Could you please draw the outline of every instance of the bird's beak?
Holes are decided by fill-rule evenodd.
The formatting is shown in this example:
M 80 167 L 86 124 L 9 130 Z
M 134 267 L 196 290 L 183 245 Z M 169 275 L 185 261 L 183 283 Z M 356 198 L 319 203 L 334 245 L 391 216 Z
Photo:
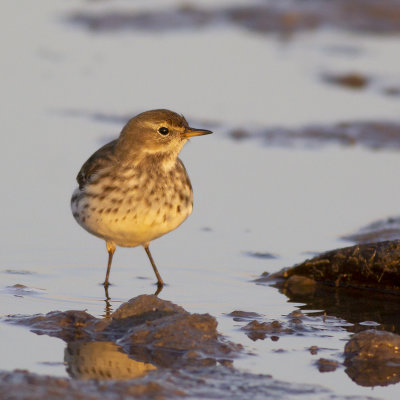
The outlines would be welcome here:
M 210 134 L 212 133 L 212 131 L 203 129 L 198 129 L 189 127 L 182 133 L 182 137 L 188 139 L 195 136 L 200 136 Z

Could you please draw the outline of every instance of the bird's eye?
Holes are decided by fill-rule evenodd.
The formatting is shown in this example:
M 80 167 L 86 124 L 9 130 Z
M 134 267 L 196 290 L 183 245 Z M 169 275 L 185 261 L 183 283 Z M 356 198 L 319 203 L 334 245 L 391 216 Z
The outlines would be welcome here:
M 169 129 L 166 127 L 160 127 L 158 130 L 158 132 L 162 135 L 168 135 L 169 133 Z

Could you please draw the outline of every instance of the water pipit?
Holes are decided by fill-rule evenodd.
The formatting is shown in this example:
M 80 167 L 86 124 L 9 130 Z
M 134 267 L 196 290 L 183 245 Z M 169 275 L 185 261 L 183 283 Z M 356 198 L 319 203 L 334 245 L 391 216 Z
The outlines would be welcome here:
M 163 286 L 163 282 L 149 250 L 149 242 L 175 229 L 192 213 L 193 197 L 192 187 L 185 168 L 178 155 L 188 138 L 213 133 L 209 130 L 190 128 L 184 117 L 168 110 L 161 109 L 144 112 L 129 120 L 121 132 L 119 138 L 100 148 L 85 162 L 77 176 L 78 187 L 72 195 L 71 204 L 73 215 L 79 224 L 90 233 L 105 240 L 109 257 L 104 286 L 108 288 L 110 269 L 116 246 L 129 247 L 143 246 L 147 254 L 156 276 L 159 289 Z

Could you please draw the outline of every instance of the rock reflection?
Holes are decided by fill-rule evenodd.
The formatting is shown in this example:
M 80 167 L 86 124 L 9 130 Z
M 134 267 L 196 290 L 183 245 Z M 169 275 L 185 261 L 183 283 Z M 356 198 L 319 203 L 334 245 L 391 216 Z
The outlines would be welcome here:
M 296 279 L 290 279 L 286 282 L 277 284 L 281 292 L 287 296 L 290 302 L 305 304 L 299 308 L 303 310 L 323 310 L 320 314 L 324 314 L 345 320 L 355 325 L 347 326 L 346 330 L 354 332 L 370 328 L 370 323 L 365 325 L 365 321 L 374 322 L 378 324 L 379 329 L 397 333 L 400 333 L 400 306 L 399 297 L 394 295 L 370 291 L 362 289 L 334 287 L 317 283 L 302 277 L 296 277 Z
M 112 342 L 91 342 L 77 341 L 68 343 L 65 350 L 64 359 L 67 365 L 67 372 L 72 378 L 85 379 L 98 379 L 102 380 L 113 379 L 130 379 L 143 377 L 156 368 L 153 364 L 137 361 L 131 358 L 118 346 Z
M 344 350 L 346 373 L 357 385 L 370 387 L 377 386 L 386 386 L 400 381 L 400 321 L 400 304 L 398 296 L 361 289 L 334 287 L 321 284 L 304 277 L 294 276 L 284 282 L 279 282 L 276 286 L 288 297 L 290 302 L 305 304 L 299 308 L 306 310 L 322 310 L 311 315 L 324 315 L 337 319 L 337 324 L 350 332 L 356 332 L 350 339 Z M 343 324 L 343 319 L 351 324 Z M 372 325 L 378 329 L 370 330 Z

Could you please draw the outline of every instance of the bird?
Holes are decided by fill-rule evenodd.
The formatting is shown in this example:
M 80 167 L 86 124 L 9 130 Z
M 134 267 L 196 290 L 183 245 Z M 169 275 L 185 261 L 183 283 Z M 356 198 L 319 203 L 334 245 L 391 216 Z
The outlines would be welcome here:
M 164 284 L 149 249 L 149 243 L 175 229 L 184 222 L 193 210 L 193 192 L 191 183 L 184 165 L 178 156 L 185 143 L 192 137 L 211 134 L 211 130 L 191 128 L 184 116 L 166 109 L 158 109 L 143 112 L 130 119 L 123 128 L 118 138 L 106 144 L 89 157 L 79 171 L 76 178 L 78 185 L 71 196 L 71 208 L 73 216 L 80 226 L 93 235 L 105 240 L 108 253 L 107 271 L 103 285 L 107 292 L 112 261 L 116 247 L 131 247 L 142 246 L 146 252 L 157 279 L 157 286 L 160 291 Z

